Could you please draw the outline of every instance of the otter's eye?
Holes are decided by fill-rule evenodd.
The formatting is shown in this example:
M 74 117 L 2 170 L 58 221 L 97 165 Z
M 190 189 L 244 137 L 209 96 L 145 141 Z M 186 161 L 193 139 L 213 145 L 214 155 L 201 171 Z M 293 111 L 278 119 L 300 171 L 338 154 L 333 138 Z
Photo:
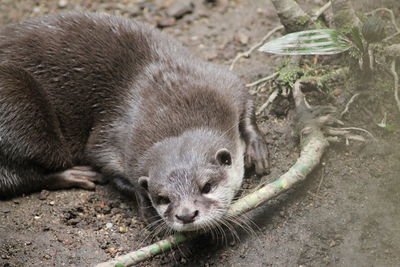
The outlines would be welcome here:
M 206 183 L 203 187 L 201 191 L 201 193 L 206 194 L 210 192 L 212 187 L 211 183 Z
M 170 203 L 170 199 L 168 197 L 162 196 L 158 196 L 157 199 L 157 203 L 160 205 L 165 205 Z

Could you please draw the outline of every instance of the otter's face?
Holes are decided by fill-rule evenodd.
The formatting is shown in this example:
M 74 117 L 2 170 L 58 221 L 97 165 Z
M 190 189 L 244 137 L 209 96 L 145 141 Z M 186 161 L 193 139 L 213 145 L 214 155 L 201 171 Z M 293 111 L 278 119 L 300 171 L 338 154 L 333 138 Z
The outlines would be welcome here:
M 237 155 L 232 156 L 230 152 L 226 149 L 219 149 L 216 154 L 213 163 L 202 166 L 198 166 L 189 168 L 180 168 L 167 173 L 162 177 L 141 177 L 139 180 L 140 185 L 145 188 L 154 207 L 159 215 L 169 227 L 177 231 L 191 231 L 210 228 L 219 223 L 222 217 L 226 212 L 235 194 L 241 185 L 243 177 L 243 153 L 242 149 L 238 149 Z

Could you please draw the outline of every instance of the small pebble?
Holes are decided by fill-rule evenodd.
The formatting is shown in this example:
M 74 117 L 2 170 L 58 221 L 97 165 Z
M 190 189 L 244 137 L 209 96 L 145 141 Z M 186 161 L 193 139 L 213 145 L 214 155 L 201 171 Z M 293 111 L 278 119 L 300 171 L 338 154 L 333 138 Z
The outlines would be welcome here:
M 238 33 L 235 37 L 236 40 L 240 43 L 246 45 L 248 42 L 249 41 L 249 37 L 243 33 Z
M 174 17 L 177 19 L 181 18 L 185 15 L 193 12 L 194 10 L 194 5 L 191 0 L 179 0 L 177 1 L 167 9 L 167 12 L 168 16 L 173 17 Z
M 157 25 L 158 28 L 163 28 L 172 26 L 176 25 L 176 19 L 173 17 L 169 17 L 167 18 L 160 18 L 162 19 L 158 20 Z
M 106 224 L 106 227 L 107 229 L 111 229 L 113 226 L 113 224 L 109 222 L 109 223 Z
M 46 190 L 42 190 L 39 195 L 39 197 L 38 195 L 39 200 L 46 200 L 50 193 L 50 192 Z
M 140 223 L 139 222 L 137 219 L 133 218 L 131 220 L 131 225 L 135 225 Z
M 37 6 L 33 8 L 32 12 L 35 13 L 40 13 L 41 12 L 41 8 L 38 6 Z
M 127 228 L 124 226 L 120 226 L 118 230 L 119 230 L 120 233 L 126 233 L 127 232 Z
M 114 254 L 117 253 L 117 249 L 110 247 L 112 248 L 109 248 L 105 251 L 110 254 Z
M 64 8 L 68 5 L 68 1 L 66 0 L 59 0 L 58 5 L 60 8 Z
M 210 61 L 216 59 L 218 57 L 218 53 L 214 50 L 210 50 L 206 52 L 205 53 L 205 58 Z
M 336 89 L 331 93 L 336 97 L 342 94 L 343 92 L 344 91 L 340 89 Z

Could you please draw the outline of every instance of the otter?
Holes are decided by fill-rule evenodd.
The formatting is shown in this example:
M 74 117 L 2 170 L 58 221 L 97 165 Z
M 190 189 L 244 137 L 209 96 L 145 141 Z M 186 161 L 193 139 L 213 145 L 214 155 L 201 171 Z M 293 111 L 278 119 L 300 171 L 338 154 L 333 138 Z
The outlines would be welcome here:
M 94 182 L 106 179 L 124 194 L 138 198 L 140 216 L 149 221 L 156 214 L 175 231 L 189 231 L 199 229 L 219 220 L 224 214 L 242 183 L 245 167 L 254 167 L 257 174 L 267 173 L 269 167 L 267 146 L 256 124 L 253 102 L 240 79 L 223 67 L 196 59 L 182 46 L 164 33 L 145 24 L 120 17 L 103 14 L 77 13 L 65 13 L 34 18 L 0 29 L 0 198 L 6 198 L 43 189 L 56 189 L 73 187 L 94 188 Z

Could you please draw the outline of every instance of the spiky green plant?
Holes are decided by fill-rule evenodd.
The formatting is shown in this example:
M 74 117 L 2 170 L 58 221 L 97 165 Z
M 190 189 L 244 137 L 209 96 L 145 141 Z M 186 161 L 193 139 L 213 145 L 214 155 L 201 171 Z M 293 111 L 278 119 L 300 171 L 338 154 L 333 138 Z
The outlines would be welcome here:
M 336 30 L 330 29 L 320 29 L 316 30 L 310 30 L 291 33 L 271 41 L 265 44 L 259 48 L 259 51 L 276 54 L 287 55 L 328 55 L 341 53 L 347 50 L 351 47 L 351 42 Z

